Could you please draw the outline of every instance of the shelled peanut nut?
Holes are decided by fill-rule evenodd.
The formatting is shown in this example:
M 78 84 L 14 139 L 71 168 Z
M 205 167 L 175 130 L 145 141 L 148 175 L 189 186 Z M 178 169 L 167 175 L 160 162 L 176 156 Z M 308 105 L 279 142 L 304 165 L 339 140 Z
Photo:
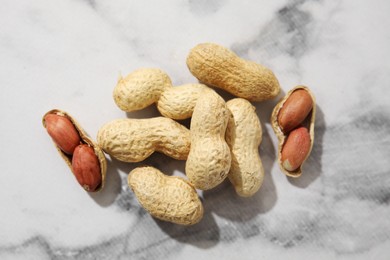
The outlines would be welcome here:
M 280 127 L 284 133 L 288 133 L 295 128 L 301 124 L 309 114 L 313 107 L 313 100 L 308 91 L 302 89 L 298 89 L 291 94 L 283 105 L 279 112 L 278 117 L 278 122 Z
M 93 148 L 86 144 L 81 144 L 75 148 L 74 153 L 72 159 L 72 166 L 73 172 L 77 180 L 82 187 L 87 191 L 93 192 L 98 188 L 102 181 L 102 176 L 100 173 L 100 165 L 99 160 L 95 153 Z
M 299 167 L 300 167 L 307 156 L 310 150 L 311 142 L 309 133 L 305 127 L 300 127 L 291 131 L 287 137 L 285 144 L 283 146 L 281 153 L 281 159 L 283 168 L 290 172 L 294 171 Z
M 44 118 L 47 132 L 51 137 L 57 146 L 65 153 L 69 155 L 73 154 L 74 150 L 80 143 L 80 137 L 75 127 L 70 120 L 66 116 L 56 114 L 52 114 L 47 114 Z

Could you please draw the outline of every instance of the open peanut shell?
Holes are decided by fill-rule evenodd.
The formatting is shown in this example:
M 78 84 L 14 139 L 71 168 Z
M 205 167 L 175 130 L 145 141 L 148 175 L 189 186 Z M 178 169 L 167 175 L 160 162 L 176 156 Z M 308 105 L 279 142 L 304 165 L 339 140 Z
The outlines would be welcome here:
M 100 171 L 102 179 L 101 184 L 93 191 L 88 192 L 98 192 L 104 188 L 105 181 L 107 168 L 107 164 L 105 156 L 101 148 L 92 140 L 75 119 L 66 112 L 58 109 L 54 109 L 49 111 L 43 116 L 42 121 L 44 127 L 46 128 L 45 120 L 45 116 L 49 114 L 55 114 L 66 117 L 71 121 L 79 135 L 80 136 L 81 144 L 86 144 L 93 148 L 94 152 L 98 159 L 100 166 Z M 55 142 L 53 142 L 57 150 L 66 163 L 69 167 L 73 174 L 72 165 L 72 155 L 67 154 L 62 151 Z
M 283 173 L 290 177 L 297 177 L 301 176 L 302 172 L 302 166 L 310 154 L 311 152 L 314 141 L 314 133 L 316 110 L 316 102 L 315 98 L 313 94 L 308 87 L 302 86 L 296 86 L 288 92 L 282 100 L 277 104 L 273 110 L 271 117 L 271 124 L 274 131 L 278 139 L 279 144 L 278 145 L 278 163 Z M 311 111 L 306 118 L 302 123 L 302 125 L 306 126 L 308 129 L 311 141 L 310 144 L 310 149 L 306 157 L 303 162 L 296 170 L 292 171 L 287 170 L 283 167 L 281 159 L 281 155 L 282 149 L 286 141 L 288 134 L 284 134 L 278 122 L 278 115 L 281 109 L 286 101 L 294 91 L 299 90 L 297 89 L 302 89 L 308 92 L 312 99 L 313 103 L 313 107 Z

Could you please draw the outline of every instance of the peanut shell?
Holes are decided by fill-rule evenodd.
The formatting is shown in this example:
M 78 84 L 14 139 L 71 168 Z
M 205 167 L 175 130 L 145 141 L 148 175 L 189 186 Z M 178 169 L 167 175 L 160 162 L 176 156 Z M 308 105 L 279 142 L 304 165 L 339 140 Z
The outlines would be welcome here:
M 190 131 L 191 133 L 191 145 L 185 168 L 186 174 L 192 184 L 195 188 L 203 190 L 208 190 L 213 188 L 220 184 L 227 177 L 231 164 L 231 155 L 229 147 L 225 140 L 225 134 L 229 118 L 229 111 L 224 100 L 215 91 L 211 90 L 203 92 L 196 103 L 191 121 Z
M 113 120 L 103 125 L 99 130 L 97 136 L 97 141 L 100 147 L 107 153 L 118 160 L 126 162 L 140 162 L 148 157 L 156 151 L 162 153 L 178 160 L 186 160 L 190 149 L 190 131 L 184 126 L 169 118 L 163 117 L 153 117 L 155 118 L 137 119 L 129 118 Z
M 157 108 L 163 116 L 177 120 L 181 120 L 186 119 L 191 117 L 196 103 L 199 97 L 204 91 L 209 89 L 206 85 L 200 84 L 187 84 L 183 85 L 166 89 L 161 95 L 157 103 Z
M 143 208 L 156 218 L 178 224 L 185 225 L 192 225 L 197 223 L 203 218 L 204 209 L 195 189 L 190 183 L 181 177 L 171 176 L 167 176 L 155 168 L 146 166 L 136 168 L 129 173 L 128 178 L 128 186 L 132 189 Z
M 191 73 L 201 82 L 205 84 L 220 88 L 238 97 L 244 98 L 250 101 L 261 101 L 273 98 L 277 96 L 280 90 L 280 85 L 274 73 L 269 69 L 264 66 L 251 61 L 242 59 L 229 49 L 213 43 L 201 43 L 191 49 L 186 61 L 188 67 Z
M 228 101 L 226 104 L 230 112 L 230 116 L 225 136 L 231 152 L 232 163 L 228 176 L 230 181 L 233 185 L 238 195 L 245 197 L 253 196 L 260 188 L 263 182 L 264 176 L 264 171 L 258 148 L 262 140 L 262 130 L 260 121 L 255 111 L 255 107 L 247 100 L 240 98 L 236 98 Z

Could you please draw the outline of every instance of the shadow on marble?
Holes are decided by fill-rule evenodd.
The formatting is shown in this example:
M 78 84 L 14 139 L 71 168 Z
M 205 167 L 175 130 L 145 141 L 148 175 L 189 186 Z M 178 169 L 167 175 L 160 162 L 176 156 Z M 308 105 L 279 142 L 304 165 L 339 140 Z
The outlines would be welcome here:
M 312 151 L 310 155 L 304 165 L 303 164 L 302 175 L 298 178 L 286 177 L 290 183 L 297 187 L 301 188 L 305 188 L 309 186 L 313 182 L 322 174 L 322 164 L 323 142 L 323 137 L 326 130 L 326 124 L 323 112 L 321 108 L 317 104 L 316 109 L 316 118 L 314 135 L 314 142 Z
M 192 226 L 184 226 L 162 221 L 157 219 L 153 218 L 154 220 L 161 229 L 164 232 L 172 238 L 182 243 L 190 244 L 199 248 L 205 249 L 210 248 L 215 246 L 219 243 L 220 239 L 220 231 L 218 226 L 214 218 L 211 213 L 212 209 L 208 208 L 208 206 L 203 200 L 204 209 L 205 211 L 202 220 L 198 223 Z
M 140 119 L 156 117 L 161 115 L 157 109 L 156 105 L 154 104 L 140 110 L 136 111 L 129 112 L 125 112 L 127 118 L 135 118 Z
M 181 160 L 176 160 L 168 156 L 158 152 L 155 152 L 149 157 L 143 161 L 135 164 L 133 168 L 141 166 L 151 166 L 156 168 L 166 175 L 170 176 L 175 175 L 184 176 L 185 168 L 185 162 L 187 161 Z
M 93 200 L 98 204 L 103 207 L 107 207 L 113 204 L 118 196 L 121 192 L 122 180 L 121 182 L 120 171 L 128 172 L 131 166 L 129 164 L 125 163 L 115 160 L 111 160 L 107 159 L 107 167 L 106 180 L 105 187 L 100 192 L 94 193 L 88 193 Z
M 207 209 L 224 218 L 237 222 L 245 222 L 255 218 L 260 214 L 263 214 L 271 210 L 274 206 L 277 200 L 277 196 L 274 183 L 270 174 L 266 173 L 263 185 L 257 193 L 251 197 L 247 198 L 241 197 L 237 194 L 234 188 L 227 178 L 222 184 L 211 190 L 203 192 L 205 210 Z

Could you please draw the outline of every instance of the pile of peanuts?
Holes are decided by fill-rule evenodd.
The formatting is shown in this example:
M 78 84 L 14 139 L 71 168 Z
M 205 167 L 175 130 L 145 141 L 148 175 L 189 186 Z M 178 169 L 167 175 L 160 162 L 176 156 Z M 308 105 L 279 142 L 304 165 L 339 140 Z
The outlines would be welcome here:
M 250 102 L 258 102 L 275 98 L 280 92 L 279 82 L 271 70 L 259 64 L 241 58 L 227 48 L 211 43 L 204 43 L 196 46 L 191 50 L 187 58 L 187 67 L 200 83 L 173 86 L 170 77 L 160 69 L 148 68 L 136 70 L 118 81 L 113 94 L 115 102 L 120 109 L 128 112 L 140 110 L 155 103 L 162 116 L 144 119 L 123 118 L 108 122 L 99 129 L 96 143 L 88 137 L 78 123 L 66 111 L 52 110 L 43 115 L 43 123 L 58 150 L 82 187 L 89 192 L 100 191 L 104 186 L 106 171 L 106 161 L 103 151 L 118 160 L 126 162 L 141 162 L 156 151 L 178 160 L 186 160 L 185 171 L 187 178 L 166 175 L 154 167 L 147 166 L 137 167 L 128 174 L 128 184 L 144 209 L 156 218 L 182 225 L 194 225 L 202 219 L 204 210 L 196 190 L 208 190 L 214 188 L 228 178 L 239 196 L 246 197 L 253 196 L 261 187 L 264 177 L 264 171 L 258 149 L 262 140 L 262 128 L 254 107 Z M 271 123 L 279 142 L 278 162 L 282 171 L 288 176 L 299 177 L 302 172 L 302 165 L 309 155 L 314 142 L 315 98 L 308 87 L 298 86 L 290 90 L 287 94 L 274 108 L 271 118 Z M 210 87 L 220 88 L 238 97 L 227 102 Z M 175 121 L 191 118 L 190 129 Z

